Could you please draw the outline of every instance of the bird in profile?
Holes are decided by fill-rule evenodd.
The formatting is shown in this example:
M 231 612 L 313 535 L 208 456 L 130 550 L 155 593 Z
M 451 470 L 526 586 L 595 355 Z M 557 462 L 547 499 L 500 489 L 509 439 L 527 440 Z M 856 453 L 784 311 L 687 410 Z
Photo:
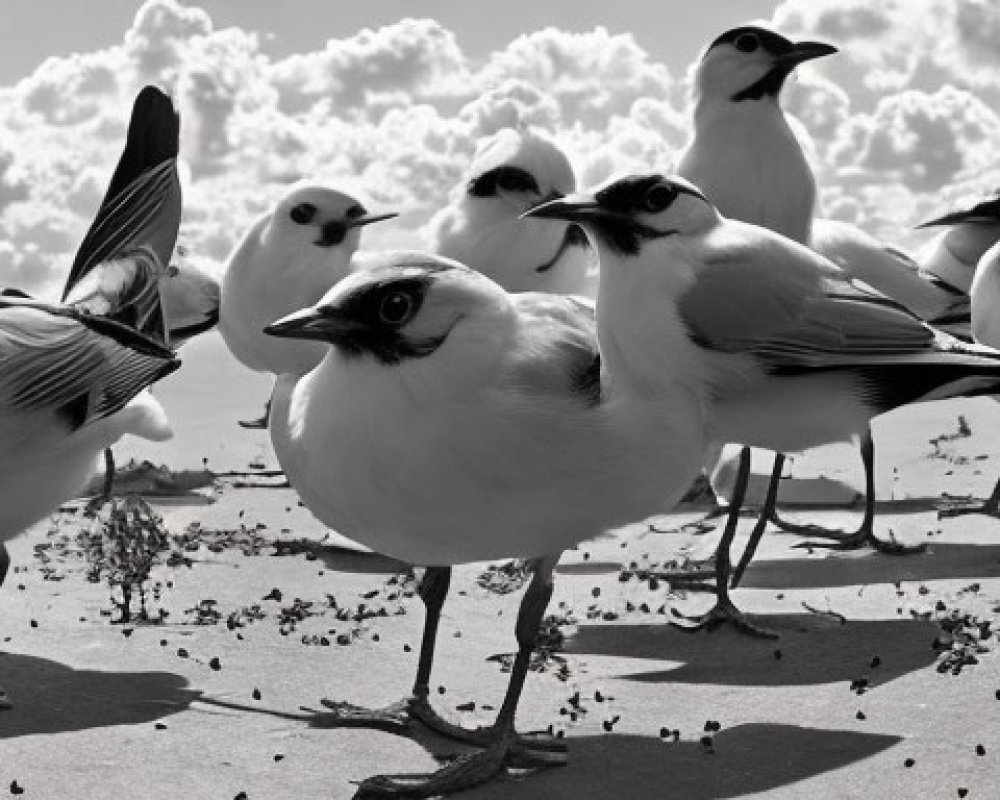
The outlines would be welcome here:
M 68 305 L 43 303 L 13 291 L 0 296 L 0 448 L 5 454 L 0 469 L 0 546 L 77 494 L 94 472 L 98 455 L 127 433 L 157 442 L 169 438 L 172 432 L 163 409 L 146 388 L 180 366 L 172 352 L 154 340 L 115 320 L 93 316 Z M 10 559 L 4 549 L 0 555 L 0 584 Z M 10 705 L 0 689 L 0 706 Z
M 552 571 L 563 548 L 673 505 L 698 471 L 703 445 L 701 388 L 671 356 L 669 346 L 649 353 L 633 322 L 644 309 L 630 307 L 629 275 L 602 276 L 597 312 L 581 298 L 539 293 L 512 294 L 478 272 L 449 259 L 417 252 L 366 254 L 362 268 L 339 283 L 316 304 L 269 325 L 270 336 L 319 342 L 329 350 L 316 369 L 304 376 L 279 376 L 272 399 L 271 438 L 280 464 L 307 507 L 325 524 L 381 553 L 427 568 L 419 591 L 428 610 L 413 696 L 400 706 L 376 713 L 327 701 L 326 705 L 343 720 L 378 722 L 403 710 L 440 733 L 484 747 L 429 776 L 381 776 L 363 781 L 358 796 L 436 796 L 483 781 L 506 765 L 529 766 L 562 763 L 562 742 L 545 736 L 517 736 L 513 719 L 538 628 L 552 589 Z M 494 726 L 470 732 L 441 719 L 428 704 L 428 688 L 438 620 L 454 564 L 510 556 L 530 559 L 535 572 L 521 605 L 516 626 L 518 649 L 506 695 Z
M 706 49 L 695 70 L 692 91 L 693 133 L 678 161 L 676 172 L 702 189 L 720 211 L 728 217 L 763 226 L 802 243 L 808 243 L 816 199 L 816 186 L 812 170 L 780 103 L 780 93 L 787 79 L 799 64 L 838 52 L 834 46 L 821 42 L 805 41 L 795 42 L 763 26 L 747 25 L 730 29 L 716 38 Z
M 351 259 L 359 245 L 362 228 L 369 224 L 395 217 L 395 213 L 370 213 L 355 197 L 327 186 L 305 182 L 292 186 L 270 211 L 260 217 L 247 231 L 228 259 L 222 279 L 219 329 L 226 344 L 236 359 L 251 370 L 278 375 L 287 372 L 305 374 L 318 364 L 327 348 L 315 343 L 282 341 L 263 335 L 264 326 L 293 311 L 314 304 L 334 285 L 349 273 Z M 267 427 L 267 410 L 260 420 L 239 423 L 250 428 Z
M 460 184 L 455 189 L 450 203 L 435 214 L 429 225 L 429 250 L 459 261 L 479 271 L 512 292 L 537 291 L 595 297 L 597 287 L 597 260 L 581 228 L 572 224 L 545 224 L 533 219 L 521 219 L 522 213 L 540 202 L 576 191 L 576 179 L 570 160 L 554 141 L 537 131 L 524 126 L 504 129 L 478 142 L 476 152 Z
M 673 358 L 697 363 L 698 378 L 709 388 L 708 439 L 739 442 L 781 452 L 796 452 L 817 445 L 863 437 L 873 417 L 904 404 L 997 391 L 1000 386 L 1000 353 L 965 343 L 932 329 L 900 304 L 855 281 L 818 253 L 768 229 L 724 218 L 697 187 L 683 179 L 654 174 L 632 176 L 607 183 L 593 193 L 574 195 L 528 212 L 579 222 L 598 244 L 602 275 L 608 271 L 625 274 L 664 308 L 664 316 L 684 332 L 681 345 L 676 330 L 659 325 L 645 331 L 649 351 L 668 348 Z M 764 633 L 745 618 L 729 598 L 729 551 L 736 528 L 739 503 L 733 503 L 716 559 L 717 603 L 709 613 L 694 619 L 694 628 L 729 620 L 748 632 Z M 767 523 L 762 514 L 734 577 L 737 584 Z M 733 497 L 741 498 L 749 475 L 749 454 L 744 451 Z

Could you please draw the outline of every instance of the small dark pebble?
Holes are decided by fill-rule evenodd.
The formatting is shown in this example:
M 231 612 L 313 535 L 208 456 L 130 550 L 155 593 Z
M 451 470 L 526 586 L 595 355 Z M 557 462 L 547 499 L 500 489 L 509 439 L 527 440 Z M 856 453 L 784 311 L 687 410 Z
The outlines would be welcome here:
M 242 791 L 235 795 L 234 800 L 248 800 L 248 796 L 246 792 Z
M 659 732 L 660 738 L 666 738 L 670 737 L 671 733 L 670 729 L 662 726 Z
M 611 732 L 615 724 L 609 720 L 606 720 L 602 722 L 603 731 L 607 732 Z
M 215 671 L 218 671 L 222 669 L 222 665 L 220 659 L 217 657 L 212 657 L 209 663 L 210 668 Z
M 159 644 L 160 644 L 161 648 L 163 646 L 167 646 L 168 644 L 168 640 L 164 639 L 161 639 Z
M 908 768 L 913 767 L 915 764 L 915 759 L 911 758 L 907 758 L 904 762 L 904 766 Z
M 866 716 L 864 712 L 860 710 L 856 713 L 856 719 L 861 720 L 865 720 Z
M 870 668 L 877 668 L 881 663 L 880 657 L 876 655 L 871 658 L 870 663 Z
M 262 696 L 260 691 L 258 688 L 254 688 L 252 692 L 252 698 L 259 701 L 260 700 Z
M 711 720 L 707 720 L 704 725 L 704 731 L 707 733 L 714 732 L 718 732 L 721 728 L 721 724 L 717 721 Z
M 270 593 L 269 593 L 262 598 L 264 600 L 274 600 L 278 602 L 282 601 L 282 592 L 277 588 L 273 588 Z
M 12 780 L 10 784 L 10 793 L 13 795 L 20 795 L 24 793 L 24 789 L 20 786 L 16 780 Z
M 475 701 L 471 701 L 456 705 L 456 710 L 466 712 L 470 712 L 475 710 Z
M 976 751 L 977 756 L 983 756 L 987 753 L 985 747 L 981 744 L 977 744 L 975 751 Z
M 403 651 L 407 653 L 411 652 L 412 648 L 409 644 L 404 644 L 403 647 Z
M 604 702 L 605 698 L 603 694 L 602 694 L 600 690 L 596 690 L 595 693 L 594 698 L 596 702 L 600 703 Z
M 959 798 L 964 798 L 968 795 L 969 791 L 966 787 L 961 787 L 957 789 L 957 794 Z
M 351 639 L 350 635 L 346 634 L 338 634 L 336 639 L 337 644 L 343 646 L 349 645 L 351 643 Z
M 442 685 L 437 686 L 437 691 L 439 695 L 444 695 L 446 692 L 446 688 Z
M 161 722 L 157 722 L 153 727 L 157 730 L 164 730 L 168 729 L 166 724 Z
M 189 656 L 188 651 L 184 648 L 178 648 L 177 653 L 178 657 L 182 658 L 186 658 Z
M 284 754 L 280 753 L 276 753 L 273 757 L 274 762 L 279 762 L 285 758 Z
M 123 636 L 126 638 L 132 637 L 131 636 L 134 631 L 134 628 L 124 628 L 121 631 Z
M 869 685 L 869 682 L 867 678 L 858 678 L 851 681 L 850 689 L 859 695 L 864 693 L 867 689 Z
M 591 593 L 594 598 L 600 597 L 601 591 L 600 587 L 593 587 Z
M 31 619 L 29 622 L 30 627 L 33 628 L 38 628 L 38 623 L 35 619 Z
M 380 635 L 377 633 L 373 633 L 371 636 L 371 641 L 375 642 L 379 642 L 380 640 Z

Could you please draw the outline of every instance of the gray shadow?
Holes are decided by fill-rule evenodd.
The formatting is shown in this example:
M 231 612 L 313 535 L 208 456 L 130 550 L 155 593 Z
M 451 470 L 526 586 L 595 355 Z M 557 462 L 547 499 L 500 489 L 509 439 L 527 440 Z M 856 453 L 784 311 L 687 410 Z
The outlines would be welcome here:
M 0 739 L 39 734 L 47 734 L 149 722 L 183 711 L 202 694 L 189 688 L 187 678 L 170 672 L 115 672 L 77 669 L 55 661 L 34 656 L 0 652 L 0 683 L 9 695 L 13 708 L 0 712 Z
M 901 742 L 903 737 L 773 724 L 745 724 L 716 733 L 711 753 L 698 741 L 664 742 L 656 738 L 631 735 L 600 735 L 569 739 L 569 763 L 566 767 L 541 771 L 521 778 L 509 777 L 463 792 L 462 797 L 479 800 L 606 800 L 610 798 L 675 798 L 679 800 L 716 800 L 766 792 L 870 758 Z
M 785 615 L 752 615 L 752 621 L 781 634 L 778 641 L 754 639 L 725 626 L 714 631 L 686 632 L 666 624 L 616 625 L 582 625 L 566 642 L 564 649 L 569 653 L 628 657 L 682 662 L 677 668 L 642 671 L 616 677 L 648 683 L 690 683 L 735 686 L 772 686 L 811 685 L 845 682 L 845 699 L 851 681 L 864 676 L 873 687 L 934 664 L 937 652 L 930 647 L 940 630 L 934 622 L 911 619 L 849 621 L 845 623 L 814 614 L 789 614 Z M 878 666 L 870 666 L 877 655 Z

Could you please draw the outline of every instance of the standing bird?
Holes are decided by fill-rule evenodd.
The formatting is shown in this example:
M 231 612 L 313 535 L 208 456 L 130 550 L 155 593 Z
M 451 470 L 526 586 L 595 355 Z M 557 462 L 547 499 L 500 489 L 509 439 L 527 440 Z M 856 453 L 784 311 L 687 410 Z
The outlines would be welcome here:
M 481 141 L 462 181 L 453 193 L 452 202 L 433 217 L 430 224 L 429 249 L 437 254 L 460 261 L 489 277 L 509 292 L 538 291 L 595 297 L 597 288 L 597 260 L 581 228 L 573 224 L 547 224 L 531 219 L 521 219 L 521 214 L 543 200 L 561 197 L 576 190 L 576 178 L 568 157 L 555 143 L 538 132 L 522 127 L 503 129 Z
M 697 188 L 685 180 L 652 174 L 611 181 L 593 194 L 576 195 L 535 208 L 530 214 L 575 221 L 585 226 L 598 245 L 602 272 L 625 273 L 662 306 L 665 318 L 675 320 L 684 333 L 681 352 L 676 331 L 647 330 L 647 348 L 655 352 L 665 347 L 674 358 L 697 361 L 699 378 L 709 387 L 708 429 L 710 440 L 741 442 L 781 452 L 794 452 L 822 444 L 863 436 L 872 417 L 908 403 L 1000 391 L 1000 353 L 961 342 L 929 327 L 901 305 L 850 279 L 834 264 L 808 248 L 767 229 L 724 218 Z M 695 628 L 730 620 L 749 632 L 764 633 L 747 621 L 729 598 L 729 552 L 750 464 L 744 450 L 728 524 L 717 554 L 717 604 L 694 624 Z M 762 513 L 738 569 L 737 579 L 750 559 L 767 521 Z
M 157 442 L 169 438 L 172 432 L 162 407 L 145 388 L 180 366 L 171 351 L 127 326 L 64 306 L 41 303 L 19 296 L 0 296 L 0 448 L 4 455 L 0 468 L 0 546 L 80 491 L 94 471 L 97 455 L 127 433 Z M 10 561 L 4 549 L 0 558 L 0 583 Z M 0 706 L 9 705 L 0 689 Z
M 677 173 L 701 188 L 725 216 L 766 227 L 799 242 L 808 244 L 816 200 L 816 183 L 802 148 L 779 103 L 780 90 L 798 64 L 838 52 L 832 45 L 810 41 L 794 42 L 773 31 L 757 26 L 741 26 L 722 33 L 705 51 L 695 71 L 693 87 L 693 136 L 678 162 Z
M 651 350 L 644 336 L 649 326 L 668 325 L 669 314 L 629 296 L 629 275 L 602 276 L 595 324 L 594 307 L 577 298 L 537 293 L 510 294 L 485 276 L 456 262 L 428 254 L 402 252 L 373 255 L 364 269 L 346 278 L 315 305 L 272 324 L 266 331 L 273 336 L 322 342 L 329 350 L 320 365 L 306 376 L 282 375 L 274 387 L 270 436 L 282 467 L 308 508 L 326 524 L 380 552 L 427 568 L 420 590 L 427 613 L 417 675 L 407 711 L 441 733 L 486 747 L 428 776 L 381 776 L 363 781 L 358 796 L 429 796 L 455 791 L 486 779 L 507 765 L 559 764 L 562 744 L 547 737 L 517 737 L 513 719 L 540 622 L 552 590 L 552 571 L 563 548 L 673 505 L 698 471 L 703 446 L 703 390 L 683 360 L 675 361 L 670 341 Z M 486 730 L 468 731 L 441 720 L 429 707 L 428 689 L 437 625 L 453 564 L 507 556 L 532 558 L 534 573 L 515 624 L 519 649 L 497 722 Z M 347 719 L 381 721 L 387 714 L 327 703 Z
M 228 259 L 222 280 L 219 330 L 233 355 L 249 369 L 260 372 L 305 374 L 318 364 L 326 350 L 323 345 L 301 342 L 283 342 L 263 334 L 264 327 L 291 312 L 313 304 L 350 272 L 351 259 L 358 247 L 363 226 L 395 217 L 395 213 L 371 214 L 352 196 L 319 184 L 301 183 L 291 188 L 272 210 L 260 217 L 245 234 Z M 248 428 L 267 427 L 268 411 L 260 420 L 239 423 Z

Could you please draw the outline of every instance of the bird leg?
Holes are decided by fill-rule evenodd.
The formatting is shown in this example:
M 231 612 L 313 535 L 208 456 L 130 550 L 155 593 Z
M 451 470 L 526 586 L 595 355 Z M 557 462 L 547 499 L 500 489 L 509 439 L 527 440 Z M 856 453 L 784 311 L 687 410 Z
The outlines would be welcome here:
M 10 560 L 9 554 L 4 543 L 0 541 L 0 586 L 2 586 L 8 571 Z M 4 689 L 0 686 L 0 710 L 8 709 L 12 706 Z
M 115 462 L 112 449 L 109 447 L 104 450 L 105 470 L 104 481 L 102 490 L 101 501 L 106 502 L 110 501 L 113 493 L 115 474 Z
M 673 615 L 685 622 L 670 621 L 670 625 L 691 632 L 703 629 L 713 629 L 725 622 L 729 622 L 742 632 L 762 638 L 777 638 L 777 634 L 754 625 L 733 603 L 729 596 L 730 560 L 730 550 L 738 526 L 740 509 L 743 503 L 749 479 L 751 460 L 750 447 L 744 447 L 741 452 L 738 472 L 733 491 L 728 518 L 716 554 L 716 604 L 707 612 L 701 615 L 685 616 L 672 609 Z
M 784 454 L 776 452 L 773 464 L 772 471 L 763 507 L 759 513 L 757 521 L 748 541 L 742 557 L 734 570 L 729 584 L 731 589 L 737 588 L 746 569 L 752 560 L 769 520 L 774 513 L 781 476 L 785 460 Z
M 833 540 L 829 542 L 821 542 L 809 541 L 797 544 L 797 548 L 821 548 L 835 550 L 853 550 L 869 547 L 878 552 L 893 555 L 905 555 L 923 552 L 926 548 L 924 544 L 913 546 L 904 545 L 894 540 L 886 541 L 875 536 L 874 525 L 875 492 L 874 483 L 874 444 L 869 428 L 863 436 L 860 447 L 866 482 L 865 493 L 865 510 L 861 526 L 852 533 L 829 529 L 814 525 L 795 525 L 779 519 L 776 510 L 772 509 L 769 520 L 782 530 L 800 535 Z
M 237 424 L 246 429 L 267 429 L 269 421 L 271 405 L 271 401 L 269 398 L 265 405 L 263 415 L 259 418 L 255 420 L 239 420 Z
M 514 730 L 515 715 L 540 625 L 552 593 L 552 572 L 558 559 L 557 554 L 536 559 L 533 577 L 520 606 L 516 627 L 516 635 L 519 648 L 513 666 L 504 701 L 494 724 L 485 730 L 489 732 L 491 740 L 485 749 L 458 757 L 437 772 L 426 774 L 377 775 L 360 782 L 355 798 L 424 798 L 453 793 L 486 781 L 503 771 L 507 765 L 520 768 L 551 766 L 565 763 L 565 754 L 532 749 Z
M 323 727 L 370 727 L 394 730 L 406 728 L 411 720 L 418 721 L 431 730 L 450 739 L 481 747 L 488 746 L 497 736 L 492 727 L 470 730 L 442 718 L 429 703 L 430 678 L 441 611 L 449 589 L 452 571 L 450 567 L 428 567 L 417 591 L 425 604 L 426 615 L 416 675 L 410 696 L 381 709 L 369 709 L 346 702 L 322 699 L 321 703 L 331 714 L 323 714 Z M 520 741 L 525 749 L 549 750 L 559 753 L 565 753 L 565 744 L 551 737 L 529 734 Z
M 938 518 L 947 518 L 975 514 L 991 516 L 995 518 L 1000 518 L 1000 480 L 998 480 L 989 498 L 983 503 L 979 505 L 941 509 L 938 513 Z

